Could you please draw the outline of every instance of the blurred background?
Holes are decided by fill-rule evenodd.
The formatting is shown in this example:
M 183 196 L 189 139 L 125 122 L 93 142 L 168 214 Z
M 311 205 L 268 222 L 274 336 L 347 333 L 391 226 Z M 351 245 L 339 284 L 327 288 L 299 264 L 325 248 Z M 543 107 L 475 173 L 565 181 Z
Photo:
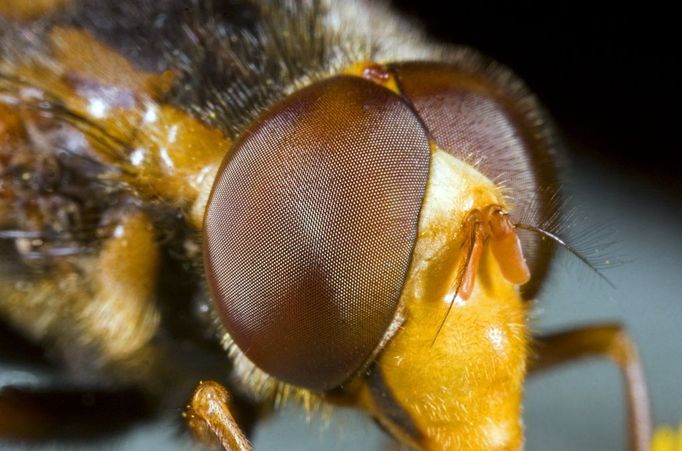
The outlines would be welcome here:
M 617 166 L 633 179 L 648 179 L 657 190 L 676 196 L 679 205 L 682 186 L 680 151 L 682 147 L 674 138 L 679 118 L 681 52 L 679 46 L 679 17 L 656 2 L 633 5 L 619 4 L 615 7 L 608 2 L 552 4 L 557 2 L 461 2 L 444 11 L 441 3 L 433 0 L 393 0 L 393 4 L 404 13 L 419 20 L 432 36 L 442 41 L 471 46 L 507 65 L 528 84 L 541 100 L 568 139 L 571 156 L 593 158 L 611 167 Z
M 609 252 L 629 261 L 605 272 L 617 288 L 613 290 L 567 255 L 560 255 L 555 270 L 535 309 L 534 328 L 539 331 L 606 321 L 624 322 L 638 343 L 648 379 L 655 423 L 677 424 L 682 417 L 682 183 L 679 140 L 680 60 L 678 16 L 655 5 L 583 7 L 571 1 L 567 6 L 493 4 L 468 1 L 446 11 L 436 0 L 393 0 L 397 9 L 421 22 L 429 33 L 441 41 L 472 46 L 510 67 L 537 94 L 553 118 L 566 145 L 566 163 L 562 173 L 566 192 L 572 194 L 571 204 L 579 208 L 585 229 L 606 223 L 614 230 L 606 239 L 619 241 Z M 524 415 L 528 450 L 625 450 L 624 400 L 619 372 L 607 361 L 593 360 L 573 364 L 528 380 Z M 309 425 L 303 413 L 291 405 L 256 429 L 254 438 L 255 450 L 351 450 L 390 449 L 390 443 L 379 429 L 361 415 L 339 409 L 328 424 L 316 418 Z M 174 416 L 140 426 L 101 446 L 111 449 L 186 449 L 189 444 L 178 438 Z M 3 373 L 19 380 L 35 377 L 17 370 Z

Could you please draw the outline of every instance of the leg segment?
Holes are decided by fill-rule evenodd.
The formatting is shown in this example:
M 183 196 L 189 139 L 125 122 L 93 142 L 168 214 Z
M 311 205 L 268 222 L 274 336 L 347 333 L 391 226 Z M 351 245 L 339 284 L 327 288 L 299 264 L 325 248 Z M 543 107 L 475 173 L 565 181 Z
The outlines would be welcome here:
M 634 343 L 621 325 L 605 324 L 584 327 L 533 338 L 535 358 L 529 362 L 529 372 L 541 371 L 574 360 L 589 357 L 606 357 L 612 360 L 620 369 L 624 377 L 628 411 L 629 441 L 631 451 L 648 451 L 651 433 L 651 422 L 647 389 L 642 366 Z
M 220 446 L 224 449 L 230 451 L 250 451 L 252 448 L 236 421 L 229 406 L 230 398 L 226 389 L 219 383 L 212 381 L 202 381 L 196 389 L 184 415 L 190 429 L 197 440 L 209 448 L 216 448 Z

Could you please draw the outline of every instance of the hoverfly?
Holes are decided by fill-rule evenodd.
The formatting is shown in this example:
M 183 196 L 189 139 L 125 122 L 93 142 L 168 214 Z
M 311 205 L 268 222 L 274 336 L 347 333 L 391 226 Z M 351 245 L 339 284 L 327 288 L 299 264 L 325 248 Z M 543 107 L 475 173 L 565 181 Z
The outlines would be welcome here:
M 649 419 L 645 383 L 635 347 L 621 326 L 593 326 L 542 337 L 530 336 L 527 313 L 546 274 L 555 242 L 574 252 L 551 228 L 558 215 L 553 139 L 542 110 L 523 84 L 504 68 L 471 50 L 436 45 L 382 6 L 362 2 L 161 0 L 157 1 L 54 0 L 27 7 L 16 1 L 0 7 L 0 234 L 3 256 L 0 309 L 3 319 L 28 339 L 45 345 L 100 407 L 95 416 L 78 395 L 55 398 L 53 391 L 4 390 L 0 395 L 3 435 L 8 438 L 47 437 L 76 422 L 83 427 L 103 420 L 118 397 L 131 400 L 130 387 L 143 395 L 142 404 L 127 410 L 162 409 L 190 400 L 184 415 L 189 429 L 203 445 L 246 450 L 249 418 L 239 410 L 244 398 L 257 418 L 285 399 L 296 399 L 310 409 L 323 405 L 346 405 L 365 411 L 401 444 L 418 449 L 519 449 L 524 445 L 520 412 L 525 375 L 586 354 L 610 357 L 622 370 L 627 388 L 631 448 L 644 451 L 648 447 Z M 73 401 L 73 414 L 54 415 L 54 399 Z M 112 388 L 109 398 L 88 388 L 94 384 Z

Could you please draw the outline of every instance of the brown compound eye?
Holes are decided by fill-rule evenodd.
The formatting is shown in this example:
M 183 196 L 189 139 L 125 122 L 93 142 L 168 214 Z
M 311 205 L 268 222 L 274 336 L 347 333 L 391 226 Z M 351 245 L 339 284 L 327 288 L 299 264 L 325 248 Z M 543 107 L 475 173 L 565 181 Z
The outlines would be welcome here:
M 551 146 L 535 102 L 522 85 L 501 69 L 484 70 L 442 63 L 414 62 L 394 64 L 390 66 L 397 79 L 401 92 L 410 101 L 439 146 L 458 158 L 471 164 L 493 181 L 502 186 L 515 208 L 511 215 L 541 225 L 555 216 L 556 193 L 551 190 L 558 185 L 550 153 Z M 529 283 L 523 286 L 524 297 L 534 297 L 546 273 L 552 249 L 549 241 L 537 236 L 524 234 L 521 238 L 532 278 Z
M 382 339 L 394 317 L 417 236 L 418 219 L 428 176 L 430 153 L 427 133 L 409 106 L 392 92 L 365 80 L 352 77 L 336 77 L 315 84 L 294 93 L 253 124 L 243 136 L 218 173 L 207 208 L 204 226 L 205 267 L 212 296 L 225 328 L 242 351 L 262 370 L 285 382 L 315 390 L 328 390 L 341 384 L 367 361 Z

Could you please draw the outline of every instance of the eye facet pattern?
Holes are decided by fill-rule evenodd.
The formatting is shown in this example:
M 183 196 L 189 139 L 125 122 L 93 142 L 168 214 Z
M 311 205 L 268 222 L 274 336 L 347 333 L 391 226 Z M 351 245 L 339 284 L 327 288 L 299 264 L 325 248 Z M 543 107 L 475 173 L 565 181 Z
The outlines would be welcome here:
M 396 76 L 401 92 L 412 104 L 433 138 L 442 148 L 458 158 L 473 165 L 494 182 L 502 185 L 515 208 L 511 213 L 517 217 L 533 216 L 530 221 L 540 224 L 551 218 L 556 194 L 546 188 L 558 186 L 551 155 L 551 144 L 535 101 L 517 81 L 503 80 L 474 69 L 444 63 L 414 62 L 393 64 L 391 68 Z M 536 236 L 521 236 L 532 278 L 523 288 L 526 299 L 534 297 L 546 273 L 551 252 L 551 243 Z
M 209 287 L 222 322 L 238 347 L 262 370 L 282 381 L 314 390 L 327 390 L 341 385 L 369 359 L 394 318 L 416 239 L 418 221 L 428 176 L 430 157 L 429 139 L 419 119 L 403 99 L 388 90 L 360 78 L 340 76 L 316 83 L 289 96 L 256 121 L 235 145 L 218 173 L 206 212 L 204 224 L 204 256 Z

